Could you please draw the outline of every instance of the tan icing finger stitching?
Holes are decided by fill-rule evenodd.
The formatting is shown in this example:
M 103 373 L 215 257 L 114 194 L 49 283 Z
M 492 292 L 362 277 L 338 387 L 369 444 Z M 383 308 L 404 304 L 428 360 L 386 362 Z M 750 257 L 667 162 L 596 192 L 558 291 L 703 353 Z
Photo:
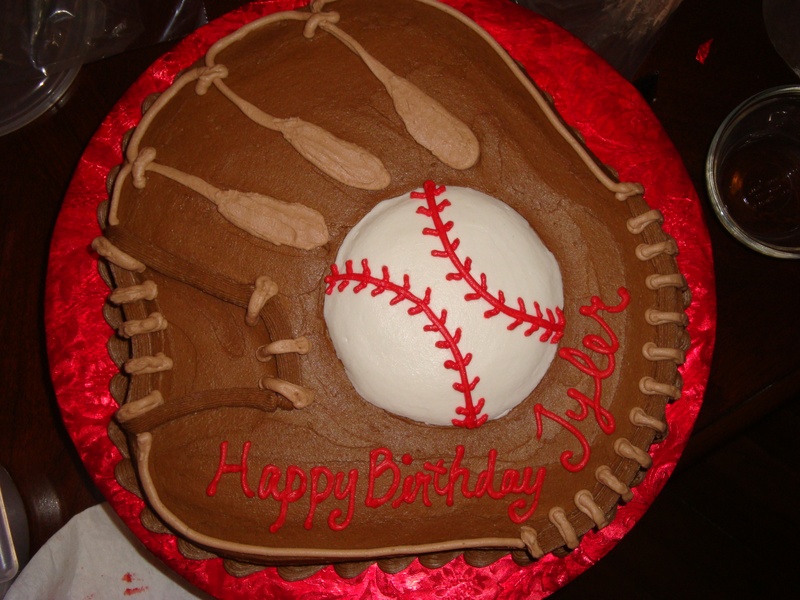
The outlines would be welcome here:
M 154 281 L 146 279 L 143 283 L 130 286 L 117 288 L 112 291 L 109 296 L 109 301 L 116 305 L 126 304 L 142 300 L 152 301 L 157 297 L 158 289 Z
M 551 523 L 556 527 L 568 548 L 573 549 L 577 547 L 579 542 L 575 529 L 567 517 L 563 508 L 556 506 L 549 511 L 548 518 Z
M 130 271 L 141 273 L 146 269 L 145 265 L 139 261 L 116 247 L 106 237 L 100 236 L 92 241 L 91 247 L 101 256 L 117 266 Z
M 359 188 L 373 190 L 382 189 L 388 185 L 391 178 L 381 161 L 363 148 L 340 139 L 322 128 L 298 119 L 278 119 L 262 111 L 233 92 L 221 79 L 228 74 L 224 66 L 216 65 L 213 61 L 217 52 L 243 37 L 252 29 L 280 19 L 266 18 L 242 27 L 237 33 L 221 40 L 210 49 L 206 56 L 206 67 L 194 68 L 178 78 L 156 101 L 148 112 L 143 117 L 132 137 L 126 153 L 129 162 L 134 162 L 139 154 L 138 147 L 139 143 L 155 117 L 183 87 L 192 82 L 202 80 L 196 84 L 196 91 L 200 96 L 206 93 L 208 83 L 212 84 L 245 115 L 260 126 L 281 132 L 286 140 L 306 159 L 330 176 L 344 184 Z M 117 225 L 116 213 L 119 191 L 115 189 L 109 219 L 110 224 Z M 306 20 L 310 15 L 299 13 L 285 13 L 282 18 L 296 20 Z
M 629 414 L 629 419 L 632 424 L 638 427 L 646 427 L 662 434 L 666 433 L 667 429 L 667 424 L 663 421 L 656 418 L 646 413 L 643 408 L 637 406 L 632 409 Z
M 392 100 L 395 110 L 413 139 L 447 165 L 457 169 L 467 169 L 475 165 L 480 155 L 480 144 L 471 129 L 436 100 L 408 81 L 394 73 L 367 52 L 358 42 L 335 25 L 323 21 L 318 26 L 330 33 L 352 51 L 359 56 L 376 78 L 384 87 Z
M 672 399 L 678 399 L 681 395 L 681 389 L 677 386 L 659 382 L 649 376 L 644 376 L 639 383 L 639 388 L 641 392 L 647 395 L 662 395 Z
M 649 469 L 652 465 L 652 459 L 648 453 L 632 444 L 628 439 L 621 437 L 614 441 L 614 451 L 620 456 L 627 459 L 633 460 L 639 464 L 643 469 Z
M 134 336 L 162 331 L 167 328 L 167 321 L 161 313 L 157 312 L 153 312 L 147 318 L 139 320 L 128 320 L 121 324 L 118 330 L 119 335 L 124 338 L 130 338 Z
M 299 203 L 287 203 L 262 194 L 219 189 L 198 177 L 156 162 L 148 162 L 147 170 L 157 173 L 194 191 L 215 204 L 220 215 L 240 229 L 254 236 L 277 245 L 286 245 L 305 250 L 309 250 L 324 245 L 328 240 L 328 231 L 323 217 L 318 211 Z
M 679 365 L 685 363 L 685 352 L 677 348 L 670 348 L 658 347 L 654 342 L 648 342 L 643 345 L 642 351 L 643 355 L 647 360 L 656 361 L 669 360 Z
M 588 490 L 584 489 L 577 492 L 574 498 L 574 501 L 578 509 L 589 517 L 595 524 L 598 529 L 601 529 L 608 524 L 608 520 L 603 512 L 594 500 L 592 493 Z
M 391 180 L 390 175 L 381 161 L 365 149 L 339 138 L 322 128 L 299 118 L 279 119 L 260 110 L 254 105 L 240 97 L 218 78 L 214 83 L 215 87 L 235 105 L 241 112 L 255 123 L 265 128 L 281 133 L 286 141 L 292 145 L 306 160 L 334 179 L 352 187 L 370 190 L 378 190 L 387 187 Z
M 628 486 L 621 482 L 613 473 L 608 465 L 601 465 L 595 472 L 595 476 L 598 482 L 604 485 L 619 495 L 624 502 L 629 502 L 633 497 L 633 493 Z
M 626 225 L 630 233 L 635 234 L 640 234 L 648 226 L 653 223 L 663 223 L 663 215 L 660 211 L 653 209 L 636 216 L 628 219 Z

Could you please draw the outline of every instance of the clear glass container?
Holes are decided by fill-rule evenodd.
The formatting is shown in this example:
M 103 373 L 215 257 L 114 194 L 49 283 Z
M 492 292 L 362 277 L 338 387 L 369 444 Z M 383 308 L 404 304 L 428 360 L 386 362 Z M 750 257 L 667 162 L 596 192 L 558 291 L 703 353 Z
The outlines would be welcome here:
M 734 237 L 749 247 L 765 255 L 783 258 L 800 258 L 800 84 L 766 90 L 748 99 L 733 110 L 720 126 L 710 146 L 706 163 L 706 178 L 709 197 L 717 217 Z

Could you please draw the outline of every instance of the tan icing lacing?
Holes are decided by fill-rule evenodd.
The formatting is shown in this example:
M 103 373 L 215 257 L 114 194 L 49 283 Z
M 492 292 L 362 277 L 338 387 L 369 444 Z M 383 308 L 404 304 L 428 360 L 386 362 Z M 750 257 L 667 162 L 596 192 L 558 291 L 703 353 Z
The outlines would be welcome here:
M 676 385 L 672 385 L 656 381 L 656 380 L 648 376 L 644 376 L 639 383 L 639 388 L 641 392 L 647 395 L 661 395 L 673 399 L 678 399 L 681 395 L 681 389 Z M 676 382 L 680 381 L 679 377 Z
M 671 273 L 669 274 L 652 274 L 646 277 L 646 284 L 649 289 L 653 290 L 657 290 L 668 287 L 678 288 L 676 289 L 684 290 L 688 288 L 687 282 L 682 274 L 678 273 Z
M 124 363 L 124 369 L 126 373 L 133 375 L 139 375 L 162 372 L 173 369 L 173 360 L 160 352 L 153 356 L 143 356 L 130 359 Z
M 645 319 L 648 324 L 656 326 L 666 324 L 676 324 L 685 327 L 688 323 L 688 318 L 684 312 L 673 312 L 661 311 L 654 308 L 650 308 L 645 311 Z
M 200 96 L 205 95 L 215 80 L 220 79 L 225 79 L 228 75 L 228 69 L 223 65 L 215 65 L 213 66 L 199 69 L 199 75 L 195 87 L 195 93 Z
M 635 253 L 638 259 L 644 261 L 650 260 L 660 255 L 664 254 L 674 256 L 678 253 L 677 245 L 674 239 L 670 237 L 666 240 L 650 244 L 641 244 L 636 248 Z
M 295 339 L 278 340 L 266 345 L 259 347 L 256 352 L 256 357 L 259 361 L 264 362 L 271 360 L 274 355 L 284 354 L 288 353 L 307 354 L 310 350 L 310 343 L 308 339 L 304 337 L 300 337 Z
M 527 551 L 532 557 L 537 559 L 543 557 L 544 553 L 539 543 L 537 531 L 533 528 L 528 526 L 522 526 L 520 529 L 520 537 Z
M 556 506 L 549 511 L 548 518 L 550 522 L 554 525 L 564 540 L 566 546 L 570 549 L 576 548 L 579 544 L 579 540 L 574 527 L 568 519 L 563 508 Z
M 155 161 L 156 156 L 156 152 L 155 148 L 149 147 L 144 147 L 131 163 L 131 178 L 133 186 L 137 189 L 144 189 L 146 186 L 146 179 L 145 172 L 150 165 Z
M 337 24 L 340 20 L 340 15 L 335 12 L 321 13 L 322 7 L 315 11 L 315 6 L 312 2 L 311 8 L 312 14 L 303 28 L 303 36 L 308 39 L 313 38 L 318 27 L 323 21 L 328 24 Z
M 313 403 L 315 394 L 312 390 L 303 387 L 284 380 L 269 376 L 265 376 L 258 380 L 258 385 L 260 389 L 273 391 L 283 396 L 291 402 L 296 409 L 302 409 Z
M 677 348 L 667 348 L 657 347 L 655 343 L 651 342 L 646 342 L 642 349 L 642 353 L 647 360 L 654 361 L 669 360 L 679 365 L 685 363 L 685 352 Z
M 113 244 L 106 238 L 106 237 L 100 236 L 92 241 L 91 247 L 101 256 L 110 262 L 124 269 L 139 273 L 143 272 L 146 268 L 145 264 L 139 261 L 128 254 L 122 251 Z
M 589 490 L 584 489 L 577 492 L 574 498 L 575 505 L 578 509 L 589 517 L 595 524 L 598 529 L 601 529 L 609 523 L 604 513 L 596 503 L 592 494 Z
M 633 498 L 633 494 L 629 487 L 620 481 L 613 473 L 610 467 L 606 465 L 602 465 L 596 469 L 595 474 L 597 481 L 607 487 L 620 496 L 620 497 L 624 502 L 628 502 Z
M 153 312 L 147 318 L 139 320 L 133 320 L 125 321 L 118 329 L 119 335 L 124 338 L 130 338 L 136 335 L 140 335 L 144 334 L 153 333 L 165 330 L 167 326 L 167 321 L 161 313 Z
M 157 296 L 158 291 L 157 286 L 152 280 L 146 280 L 140 284 L 136 284 L 131 286 L 117 288 L 112 291 L 109 296 L 110 302 L 117 305 L 131 303 L 143 300 L 154 300 Z
M 248 302 L 245 319 L 246 324 L 252 327 L 257 324 L 261 313 L 267 302 L 277 294 L 279 290 L 278 285 L 267 276 L 257 277 L 253 292 Z
M 646 413 L 643 408 L 637 406 L 632 409 L 629 414 L 629 419 L 632 424 L 639 427 L 646 427 L 662 434 L 666 433 L 667 429 L 667 424 L 663 421 L 656 418 Z
M 151 393 L 137 400 L 127 402 L 118 409 L 115 416 L 118 422 L 122 424 L 129 422 L 137 418 L 155 408 L 164 404 L 164 399 L 160 391 L 156 390 Z
M 614 443 L 614 449 L 617 454 L 624 458 L 636 461 L 641 467 L 647 469 L 652 466 L 652 459 L 648 453 L 634 445 L 628 440 L 628 439 L 620 437 Z
M 629 219 L 626 224 L 630 233 L 635 234 L 640 234 L 648 226 L 653 223 L 663 224 L 663 215 L 660 211 L 653 209 Z

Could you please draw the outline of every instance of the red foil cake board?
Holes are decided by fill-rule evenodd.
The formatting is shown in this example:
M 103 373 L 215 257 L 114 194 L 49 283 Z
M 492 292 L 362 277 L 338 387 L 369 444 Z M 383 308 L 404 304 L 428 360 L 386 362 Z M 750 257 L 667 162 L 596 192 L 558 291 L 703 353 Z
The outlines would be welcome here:
M 601 559 L 632 528 L 658 495 L 683 451 L 701 405 L 710 366 L 716 323 L 716 307 L 711 245 L 696 193 L 680 158 L 655 116 L 634 88 L 584 44 L 550 22 L 505 0 L 445 0 L 490 32 L 552 98 L 565 120 L 580 131 L 590 149 L 605 163 L 614 166 L 623 181 L 642 182 L 647 202 L 664 213 L 664 230 L 676 239 L 680 250 L 677 260 L 694 297 L 688 311 L 692 346 L 681 369 L 684 382 L 682 397 L 667 408 L 668 437 L 650 449 L 654 462 L 630 502 L 620 506 L 612 523 L 602 530 L 587 533 L 577 549 L 564 558 L 549 555 L 522 568 L 508 556 L 485 568 L 472 568 L 459 558 L 437 570 L 426 569 L 416 561 L 399 574 L 386 574 L 374 564 L 357 577 L 343 580 L 328 566 L 304 581 L 287 583 L 270 567 L 247 577 L 233 577 L 224 570 L 222 559 L 190 560 L 179 554 L 176 536 L 147 532 L 138 519 L 145 503 L 118 485 L 113 470 L 122 457 L 106 432 L 117 406 L 109 392 L 109 381 L 119 371 L 107 354 L 106 344 L 111 332 L 101 312 L 109 290 L 98 274 L 97 259 L 89 245 L 100 232 L 96 217 L 97 206 L 107 198 L 106 181 L 108 170 L 122 162 L 120 138 L 140 121 L 142 100 L 168 87 L 177 73 L 199 59 L 213 42 L 260 16 L 306 4 L 296 0 L 267 0 L 250 4 L 204 26 L 154 63 L 134 84 L 107 117 L 85 151 L 70 186 L 54 232 L 47 280 L 45 320 L 52 378 L 65 425 L 97 487 L 136 536 L 169 567 L 200 588 L 219 598 L 282 597 L 300 596 L 318 598 L 345 597 L 397 598 L 406 596 L 446 598 L 541 598 L 559 589 Z

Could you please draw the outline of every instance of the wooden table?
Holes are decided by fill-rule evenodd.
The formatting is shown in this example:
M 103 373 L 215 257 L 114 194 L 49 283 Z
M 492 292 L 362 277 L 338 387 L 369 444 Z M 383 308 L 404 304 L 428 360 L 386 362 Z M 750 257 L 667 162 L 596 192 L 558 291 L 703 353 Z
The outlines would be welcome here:
M 761 1 L 684 0 L 638 73 L 639 82 L 656 82 L 653 108 L 677 147 L 703 202 L 714 249 L 718 299 L 718 329 L 717 344 L 705 402 L 683 461 L 693 461 L 782 403 L 800 397 L 800 363 L 796 340 L 800 327 L 800 262 L 767 258 L 745 248 L 726 233 L 713 216 L 707 202 L 704 179 L 705 154 L 715 130 L 727 113 L 746 97 L 772 86 L 799 82 L 796 76 L 778 57 L 769 42 L 760 17 Z M 92 485 L 62 425 L 48 373 L 43 322 L 43 294 L 50 236 L 72 173 L 88 141 L 112 106 L 147 66 L 171 46 L 167 43 L 129 52 L 84 66 L 66 97 L 33 124 L 0 138 L 0 235 L 2 254 L 0 289 L 5 308 L 0 319 L 0 415 L 0 462 L 13 477 L 27 505 L 33 553 L 76 513 L 103 500 Z M 241 4 L 236 0 L 208 0 L 209 17 L 215 17 Z M 710 40 L 710 51 L 704 63 L 695 58 L 699 47 Z

